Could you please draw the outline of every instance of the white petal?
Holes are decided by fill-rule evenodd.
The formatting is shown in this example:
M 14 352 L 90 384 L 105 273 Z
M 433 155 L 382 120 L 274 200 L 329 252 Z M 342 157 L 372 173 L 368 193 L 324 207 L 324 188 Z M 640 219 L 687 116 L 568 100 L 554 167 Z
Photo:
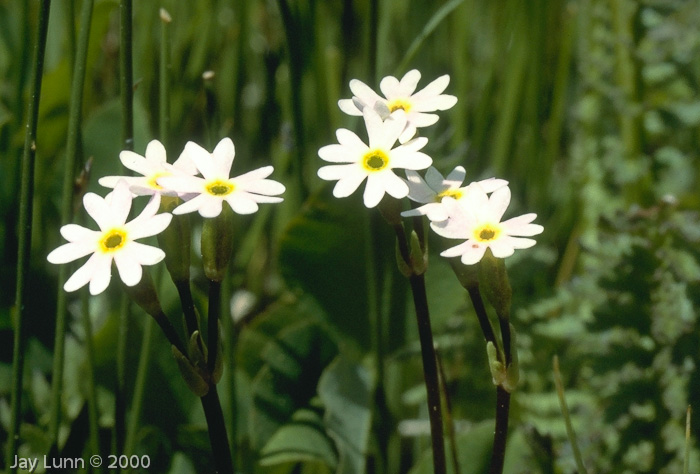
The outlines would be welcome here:
M 361 116 L 362 112 L 355 104 L 354 99 L 342 99 L 338 101 L 339 108 L 345 113 L 349 115 L 356 116 Z
M 536 214 L 530 213 L 504 221 L 502 224 L 508 235 L 519 236 L 533 236 L 542 233 L 544 229 L 541 225 L 530 223 L 536 218 Z
M 504 238 L 500 238 L 496 240 L 489 243 L 489 246 L 494 256 L 498 258 L 505 258 L 512 255 L 514 252 L 514 248 L 507 236 Z
M 440 95 L 436 97 L 414 99 L 412 110 L 419 112 L 430 112 L 438 110 L 447 110 L 453 107 L 458 101 L 457 97 L 450 95 Z
M 165 256 L 165 252 L 159 248 L 137 242 L 130 242 L 128 246 L 122 250 L 126 252 L 126 257 L 134 260 L 141 265 L 153 265 L 158 263 L 163 260 Z
M 94 243 L 91 245 L 84 242 L 69 242 L 71 243 L 64 244 L 55 249 L 47 255 L 47 260 L 53 264 L 62 264 L 74 261 L 87 255 L 95 252 L 96 249 Z
M 478 181 L 478 183 L 486 193 L 491 193 L 500 188 L 508 185 L 508 181 L 502 179 L 490 178 L 484 180 Z
M 402 78 L 397 92 L 401 95 L 407 97 L 412 95 L 416 88 L 421 76 L 420 72 L 415 69 L 407 72 Z
M 368 208 L 372 208 L 376 206 L 382 199 L 385 193 L 385 190 L 380 179 L 375 175 L 369 175 L 367 181 L 367 182 L 363 196 L 365 206 Z
M 444 180 L 444 185 L 448 187 L 445 189 L 456 189 L 460 187 L 464 181 L 466 176 L 466 172 L 465 168 L 461 166 L 457 166 L 453 171 L 449 173 L 447 177 Z
M 178 158 L 172 165 L 171 172 L 176 170 L 184 174 L 192 176 L 198 174 L 197 168 L 194 162 L 191 158 L 189 154 L 183 148 L 183 150 Z
M 368 86 L 362 82 L 356 79 L 352 79 L 349 84 L 351 90 L 356 97 L 366 106 L 372 107 L 377 100 L 384 100 Z
M 472 242 L 468 240 L 468 241 L 464 242 L 453 247 L 447 249 L 441 252 L 440 255 L 446 257 L 450 258 L 460 256 L 465 252 L 466 252 L 468 248 L 472 246 Z
M 150 163 L 142 156 L 134 152 L 127 150 L 120 152 L 120 160 L 125 167 L 142 175 L 150 175 L 158 165 L 154 163 Z
M 417 130 L 415 126 L 412 122 L 408 121 L 403 132 L 399 136 L 399 141 L 402 145 L 407 142 L 413 138 L 417 134 Z
M 258 169 L 247 172 L 241 175 L 234 178 L 237 184 L 241 184 L 245 182 L 252 181 L 260 180 L 268 177 L 274 170 L 274 166 L 266 166 Z
M 70 242 L 89 240 L 95 239 L 100 233 L 75 224 L 68 224 L 61 227 L 60 232 L 63 237 Z
M 466 265 L 470 265 L 479 262 L 482 258 L 486 250 L 487 246 L 483 245 L 479 245 L 471 242 L 471 245 L 467 247 L 461 257 L 461 262 Z
M 412 110 L 409 115 L 409 124 L 418 128 L 425 127 L 435 124 L 439 120 L 439 116 L 435 114 L 430 114 L 424 113 L 417 111 Z
M 124 283 L 126 285 L 130 287 L 139 283 L 142 277 L 142 267 L 134 257 L 130 255 L 126 248 L 119 252 L 115 252 L 114 259 L 120 278 Z
M 408 197 L 412 200 L 421 203 L 426 203 L 433 202 L 436 196 L 435 192 L 417 172 L 413 170 L 407 170 L 405 171 L 407 178 L 407 184 L 409 188 L 409 192 Z
M 132 203 L 133 196 L 128 183 L 124 180 L 120 180 L 111 193 L 111 201 L 109 203 L 111 218 L 116 225 L 123 225 L 128 218 Z
M 172 215 L 168 213 L 163 213 L 138 222 L 138 225 L 133 225 L 133 221 L 127 225 L 129 230 L 129 235 L 131 239 L 137 239 L 156 235 L 164 231 L 170 223 L 172 219 Z
M 240 184 L 240 188 L 248 192 L 264 195 L 273 196 L 284 193 L 286 189 L 284 185 L 276 181 L 268 179 L 261 179 L 256 181 L 252 181 Z
M 157 179 L 157 183 L 165 189 L 163 190 L 173 191 L 179 193 L 200 193 L 204 192 L 206 180 L 196 176 L 186 176 L 165 176 Z
M 204 205 L 204 203 L 210 199 L 214 199 L 211 196 L 203 194 L 199 194 L 190 200 L 185 202 L 173 210 L 172 213 L 176 215 L 182 215 L 180 214 L 190 213 L 198 210 L 200 206 Z
M 247 195 L 246 193 L 235 193 L 224 198 L 228 203 L 233 211 L 238 214 L 245 215 L 254 213 L 258 211 L 259 207 L 254 199 L 251 198 L 251 195 Z
M 409 191 L 408 185 L 402 179 L 397 176 L 391 171 L 387 170 L 381 174 L 381 178 L 382 184 L 386 192 L 396 199 L 401 199 L 407 196 Z
M 343 198 L 352 194 L 361 184 L 367 175 L 361 172 L 358 168 L 354 167 L 354 170 L 349 170 L 341 177 L 339 179 L 333 190 L 333 195 L 338 198 Z
M 488 219 L 499 223 L 510 202 L 511 198 L 511 193 L 509 188 L 506 186 L 498 189 L 491 194 L 488 205 Z
M 347 175 L 348 173 L 359 172 L 361 168 L 360 168 L 355 164 L 344 164 L 342 165 L 330 165 L 319 168 L 317 174 L 321 179 L 330 181 L 333 180 L 337 180 L 341 179 Z M 362 173 L 363 177 L 366 174 Z
M 336 136 L 338 140 L 339 144 L 343 145 L 353 151 L 363 151 L 368 148 L 366 144 L 353 132 L 346 129 L 341 128 L 336 131 Z
M 145 155 L 146 159 L 150 162 L 159 163 L 163 163 L 167 162 L 167 154 L 165 148 L 161 142 L 157 140 L 153 140 L 148 143 L 146 148 Z
M 202 201 L 198 208 L 198 211 L 201 216 L 207 218 L 212 218 L 216 217 L 221 213 L 223 204 L 223 199 L 209 197 L 209 199 Z
M 98 225 L 100 229 L 104 229 L 113 225 L 113 217 L 110 210 L 105 201 L 105 199 L 96 194 L 88 192 L 83 196 L 83 205 L 86 211 L 90 216 Z
M 396 97 L 400 94 L 399 90 L 400 86 L 399 80 L 392 76 L 387 76 L 382 79 L 380 83 L 380 89 L 384 95 L 388 99 L 392 99 Z
M 235 155 L 235 148 L 233 142 L 230 138 L 226 137 L 219 142 L 212 153 L 212 157 L 216 164 L 218 173 L 223 176 L 229 176 L 232 165 Z
M 434 80 L 421 90 L 413 95 L 412 99 L 418 100 L 428 98 L 433 98 L 441 94 L 447 87 L 449 85 L 450 79 L 449 75 L 445 75 L 441 76 Z
M 400 147 L 392 151 L 390 162 L 393 168 L 401 168 L 413 170 L 419 170 L 427 168 L 432 164 L 432 158 L 421 152 L 404 152 Z
M 359 161 L 360 153 L 344 145 L 333 144 L 325 146 L 319 149 L 318 154 L 324 161 L 339 163 L 353 163 Z M 367 150 L 366 146 L 362 147 Z
M 94 254 L 68 279 L 64 285 L 64 290 L 68 292 L 72 292 L 86 285 L 92 279 L 97 267 L 101 265 L 103 266 L 107 263 L 109 270 L 109 265 L 111 265 L 111 257 L 105 264 L 104 259 L 104 255 L 98 254 Z
M 205 179 L 215 179 L 220 177 L 217 171 L 216 165 L 210 153 L 198 144 L 190 141 L 185 146 L 183 153 L 187 153 L 187 155 Z

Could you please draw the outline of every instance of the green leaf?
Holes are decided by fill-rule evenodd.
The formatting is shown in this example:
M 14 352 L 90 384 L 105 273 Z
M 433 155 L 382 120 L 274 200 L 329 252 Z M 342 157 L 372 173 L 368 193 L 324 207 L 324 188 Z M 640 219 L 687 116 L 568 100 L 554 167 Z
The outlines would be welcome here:
M 330 187 L 325 187 L 310 198 L 299 215 L 291 221 L 281 239 L 279 257 L 280 269 L 288 284 L 293 287 L 299 287 L 316 298 L 327 314 L 331 323 L 345 334 L 350 335 L 361 347 L 369 348 L 369 330 L 365 260 L 364 222 L 359 212 L 368 212 L 355 196 L 345 199 L 334 198 L 330 192 Z M 390 241 L 392 253 L 393 258 L 393 242 Z
M 325 433 L 320 415 L 311 409 L 301 409 L 294 413 L 291 422 L 282 426 L 268 441 L 261 451 L 260 464 L 264 466 L 291 462 L 322 461 L 334 470 L 338 463 L 338 456 L 331 440 Z
M 351 362 L 341 355 L 330 365 L 325 370 L 319 382 L 318 391 L 326 409 L 324 421 L 330 435 L 335 441 L 340 454 L 339 472 L 347 474 L 360 474 L 365 472 L 366 456 L 370 435 L 372 413 L 371 412 L 371 377 L 369 371 L 361 365 Z
M 255 319 L 253 324 L 241 334 L 238 357 L 240 367 L 251 375 L 253 404 L 248 417 L 252 448 L 260 449 L 280 427 L 289 421 L 296 411 L 307 406 L 316 393 L 316 387 L 322 372 L 336 355 L 337 347 L 320 323 L 321 319 L 318 308 L 304 301 L 279 303 Z

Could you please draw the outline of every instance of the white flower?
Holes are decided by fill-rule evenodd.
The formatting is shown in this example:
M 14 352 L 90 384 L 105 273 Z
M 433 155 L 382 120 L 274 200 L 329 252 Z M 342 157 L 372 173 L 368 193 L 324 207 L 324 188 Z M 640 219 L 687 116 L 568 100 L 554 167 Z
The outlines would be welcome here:
M 366 107 L 364 111 L 364 118 L 369 138 L 369 147 L 356 134 L 346 129 L 338 129 L 336 133 L 339 143 L 322 147 L 318 153 L 321 158 L 327 161 L 340 164 L 321 167 L 317 175 L 324 180 L 338 180 L 333 191 L 334 196 L 339 198 L 348 196 L 354 192 L 367 177 L 367 182 L 364 193 L 364 203 L 369 208 L 375 207 L 382 199 L 385 192 L 398 199 L 408 196 L 409 188 L 405 181 L 394 174 L 393 169 L 400 168 L 415 170 L 424 169 L 432 163 L 432 159 L 424 153 L 418 151 L 426 145 L 427 139 L 423 137 L 416 139 L 392 149 L 406 122 L 405 114 L 401 111 L 394 112 L 385 122 L 373 109 Z
M 426 204 L 415 209 L 402 212 L 403 217 L 426 215 L 430 221 L 443 221 L 449 217 L 442 203 L 442 199 L 448 196 L 459 201 L 466 195 L 468 186 L 462 186 L 466 173 L 462 166 L 458 166 L 445 178 L 433 167 L 428 168 L 424 179 L 415 171 L 406 170 L 409 189 L 408 197 L 413 201 Z M 476 182 L 486 193 L 490 193 L 508 184 L 506 180 L 492 178 Z M 476 184 L 472 182 L 469 186 Z
M 468 240 L 458 245 L 444 251 L 440 255 L 447 257 L 461 256 L 462 263 L 470 265 L 480 261 L 488 247 L 495 257 L 504 258 L 513 254 L 515 249 L 524 249 L 535 245 L 535 240 L 521 237 L 539 235 L 543 230 L 543 226 L 530 223 L 537 217 L 533 212 L 501 222 L 502 217 L 510 201 L 511 195 L 508 186 L 497 189 L 489 198 L 481 186 L 475 184 L 468 187 L 467 194 L 460 202 L 447 196 L 443 201 L 449 216 L 447 220 L 440 222 L 431 222 L 431 228 L 442 237 Z
M 120 153 L 120 160 L 125 167 L 142 175 L 137 177 L 121 176 L 107 176 L 99 179 L 99 184 L 113 189 L 120 180 L 125 180 L 129 185 L 131 191 L 137 195 L 149 195 L 153 194 L 176 195 L 173 191 L 164 189 L 157 182 L 158 178 L 175 175 L 194 175 L 198 172 L 194 165 L 184 153 L 172 165 L 166 162 L 166 150 L 159 141 L 155 140 L 148 143 L 145 153 L 145 157 L 131 151 L 125 150 Z
M 368 106 L 375 109 L 384 119 L 396 110 L 405 110 L 407 118 L 407 124 L 399 139 L 401 143 L 405 143 L 416 134 L 416 128 L 424 127 L 434 124 L 439 118 L 437 114 L 425 113 L 440 110 L 446 110 L 456 105 L 457 97 L 450 95 L 442 94 L 448 85 L 450 80 L 449 75 L 443 75 L 432 82 L 418 92 L 414 93 L 421 75 L 418 70 L 411 70 L 405 74 L 400 81 L 392 76 L 384 77 L 380 83 L 380 88 L 385 97 L 380 96 L 364 83 L 356 79 L 350 80 L 350 88 L 354 95 L 351 99 L 343 99 L 338 102 L 340 109 L 347 114 L 358 116 L 362 115 L 363 109 Z
M 85 209 L 101 229 L 97 232 L 75 224 L 64 225 L 60 230 L 61 234 L 69 242 L 53 250 L 47 257 L 48 262 L 56 264 L 67 263 L 92 254 L 85 264 L 74 273 L 65 283 L 64 290 L 68 292 L 74 291 L 89 283 L 89 290 L 92 295 L 96 295 L 106 290 L 111 278 L 111 266 L 114 261 L 122 281 L 128 286 L 133 286 L 140 282 L 142 275 L 142 265 L 153 265 L 161 261 L 166 254 L 159 248 L 139 243 L 134 240 L 155 235 L 163 231 L 170 223 L 173 216 L 167 213 L 157 214 L 161 197 L 156 193 L 138 217 L 130 222 L 126 223 L 132 202 L 132 194 L 126 181 L 121 180 L 112 192 L 103 198 L 93 193 L 84 194 L 83 202 Z
M 275 196 L 284 193 L 285 187 L 277 181 L 266 179 L 273 171 L 273 166 L 267 166 L 233 178 L 229 177 L 235 154 L 234 144 L 230 138 L 224 138 L 217 145 L 212 153 L 193 142 L 188 142 L 183 152 L 195 165 L 203 177 L 191 176 L 173 176 L 158 178 L 158 184 L 170 190 L 193 197 L 173 210 L 173 214 L 182 214 L 197 211 L 202 217 L 213 218 L 221 213 L 224 200 L 228 203 L 234 212 L 241 214 L 250 214 L 256 212 L 259 208 L 257 203 L 278 203 L 284 199 Z

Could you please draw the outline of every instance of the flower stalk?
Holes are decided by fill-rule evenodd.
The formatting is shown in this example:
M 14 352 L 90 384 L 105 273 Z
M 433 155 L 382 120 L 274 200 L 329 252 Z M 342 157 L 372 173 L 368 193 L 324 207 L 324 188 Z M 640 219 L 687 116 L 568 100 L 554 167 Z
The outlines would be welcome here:
M 43 0 L 40 6 L 33 62 L 34 67 L 31 79 L 31 93 L 28 106 L 27 125 L 22 160 L 19 217 L 19 233 L 15 304 L 16 309 L 14 327 L 11 409 L 10 431 L 8 435 L 7 456 L 7 466 L 13 465 L 12 460 L 16 454 L 19 435 L 25 347 L 26 343 L 23 326 L 25 315 L 26 278 L 29 270 L 31 243 L 33 197 L 34 189 L 34 176 L 38 114 L 44 61 L 50 5 L 50 0 Z

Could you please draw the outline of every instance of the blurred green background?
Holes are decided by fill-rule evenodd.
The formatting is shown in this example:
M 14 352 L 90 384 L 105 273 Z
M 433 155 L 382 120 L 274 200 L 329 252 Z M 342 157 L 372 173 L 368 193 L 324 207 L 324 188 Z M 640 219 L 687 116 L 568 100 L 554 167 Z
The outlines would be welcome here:
M 506 217 L 534 211 L 545 230 L 535 247 L 507 259 L 514 296 L 513 320 L 519 339 L 521 385 L 514 395 L 506 473 L 574 473 L 575 464 L 552 382 L 552 356 L 558 354 L 583 458 L 591 472 L 678 473 L 683 469 L 686 407 L 700 400 L 700 283 L 700 163 L 700 3 L 689 0 L 498 0 L 490 1 L 252 0 L 133 2 L 135 150 L 142 153 L 149 139 L 161 138 L 172 162 L 190 139 L 210 149 L 224 136 L 236 143 L 235 174 L 273 163 L 273 178 L 286 184 L 285 203 L 237 219 L 235 257 L 226 286 L 233 316 L 224 323 L 227 366 L 220 393 L 239 471 L 249 473 L 430 472 L 428 422 L 415 321 L 405 283 L 395 266 L 393 237 L 375 211 L 366 211 L 358 195 L 338 201 L 317 175 L 319 147 L 335 142 L 334 129 L 347 126 L 364 138 L 361 121 L 341 114 L 336 101 L 351 95 L 347 82 L 356 77 L 377 90 L 380 77 L 421 70 L 419 89 L 443 73 L 452 77 L 446 92 L 460 99 L 434 126 L 420 131 L 430 140 L 425 150 L 443 174 L 462 164 L 469 180 L 494 176 L 509 180 L 514 199 Z M 25 455 L 45 453 L 58 269 L 46 263 L 46 254 L 62 242 L 58 229 L 71 77 L 81 1 L 61 0 L 52 5 L 38 128 L 30 288 L 26 322 L 28 341 L 20 451 Z M 0 445 L 7 443 L 16 263 L 19 178 L 37 1 L 5 0 L 0 1 L 0 350 Z M 462 473 L 484 472 L 489 458 L 495 400 L 481 334 L 466 294 L 437 252 L 447 244 L 434 239 L 426 278 L 435 334 L 452 409 Z M 154 333 L 147 389 L 134 452 L 151 456 L 153 472 L 207 472 L 212 469 L 206 428 L 198 401 L 183 384 L 163 336 Z M 93 158 L 89 190 L 104 195 L 97 178 L 120 173 L 119 14 L 116 0 L 96 0 L 91 27 L 78 162 Z M 79 297 L 71 294 L 60 442 L 63 455 L 90 457 L 85 392 L 85 342 Z M 89 302 L 93 322 L 102 449 L 107 454 L 114 433 L 114 347 L 120 291 L 114 286 Z M 170 111 L 169 137 L 159 137 L 160 7 L 169 11 Z M 133 386 L 145 314 L 134 308 L 129 319 L 127 388 Z M 180 319 L 177 294 L 163 271 L 160 297 L 174 322 Z M 195 257 L 192 279 L 200 312 L 206 307 L 206 281 Z M 370 353 L 379 333 L 385 357 L 382 374 Z M 691 449 L 691 473 L 700 469 L 700 451 Z M 370 19 L 376 6 L 379 17 L 376 29 Z M 693 421 L 693 444 L 700 431 Z

